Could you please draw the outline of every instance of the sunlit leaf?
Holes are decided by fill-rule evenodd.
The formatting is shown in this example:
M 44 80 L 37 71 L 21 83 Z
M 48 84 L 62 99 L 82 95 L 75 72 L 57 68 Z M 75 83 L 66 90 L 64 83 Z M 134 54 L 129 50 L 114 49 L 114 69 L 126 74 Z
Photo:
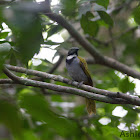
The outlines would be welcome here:
M 4 32 L 0 33 L 0 39 L 5 39 L 7 36 L 9 32 Z

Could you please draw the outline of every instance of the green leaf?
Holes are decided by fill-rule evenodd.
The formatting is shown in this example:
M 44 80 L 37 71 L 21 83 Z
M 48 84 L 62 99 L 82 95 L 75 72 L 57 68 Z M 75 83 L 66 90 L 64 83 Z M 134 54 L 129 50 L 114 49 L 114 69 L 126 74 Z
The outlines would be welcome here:
M 9 64 L 13 65 L 17 65 L 17 60 L 19 59 L 16 54 L 17 52 L 14 47 L 12 47 L 7 58 L 9 59 Z
M 5 39 L 8 35 L 9 32 L 4 32 L 0 33 L 0 39 Z
M 2 56 L 6 55 L 7 55 L 7 54 L 10 50 L 11 49 L 11 45 L 8 43 L 2 43 L 4 44 L 0 44 L 0 54 L 1 56 L 4 55 Z
M 86 12 L 91 11 L 92 5 L 91 7 L 91 3 L 87 3 L 87 0 L 86 2 L 80 5 L 78 9 L 79 17 L 81 18 L 82 15 L 88 13 Z
M 109 2 L 109 0 L 97 0 L 96 3 L 100 5 L 105 7 L 107 9 Z
M 52 128 L 59 134 L 63 136 L 71 136 L 71 134 L 75 135 L 79 134 L 79 131 L 77 126 L 75 122 L 69 120 L 64 117 L 58 115 L 53 112 L 49 109 L 49 106 L 47 102 L 44 97 L 40 95 L 27 94 L 23 93 L 25 94 L 21 94 L 20 99 L 20 105 L 21 107 L 26 109 L 28 113 L 32 115 L 36 120 L 41 121 L 47 123 L 47 125 L 51 128 Z
M 42 30 L 41 21 L 39 15 L 35 12 L 30 12 L 22 9 L 25 5 L 20 9 L 21 4 L 17 5 L 19 4 L 16 5 L 4 10 L 6 11 L 3 12 L 12 13 L 12 15 L 10 18 L 7 16 L 8 14 L 4 16 L 6 24 L 11 28 L 13 35 L 15 39 L 16 44 L 15 44 L 18 51 L 18 53 L 17 53 L 21 59 L 23 63 L 27 64 L 27 63 L 34 55 L 34 54 L 39 52 L 40 48 L 40 45 L 42 41 L 43 43 Z M 26 10 L 26 7 L 25 8 Z
M 38 138 L 37 137 L 32 131 L 28 130 L 26 130 L 25 132 L 24 130 L 23 137 L 21 137 L 25 139 L 23 140 L 41 140 Z
M 119 90 L 123 92 L 124 93 L 128 92 L 129 91 L 133 91 L 135 87 L 135 85 L 132 81 L 131 83 L 128 77 L 126 77 L 124 78 L 120 81 L 118 88 L 119 86 Z
M 73 47 L 73 44 L 72 44 L 67 41 L 62 42 L 59 46 L 59 47 L 56 48 L 56 50 L 58 50 L 62 48 L 67 49 Z
M 110 16 L 110 15 L 103 11 L 98 11 L 98 13 L 103 21 L 110 26 L 113 26 L 114 23 L 111 17 Z
M 76 2 L 78 1 L 74 0 L 61 0 L 62 8 L 61 12 L 62 10 L 62 14 L 66 15 L 64 16 L 74 17 L 76 13 L 76 9 L 77 5 Z
M 128 110 L 128 112 L 126 116 L 124 118 L 123 116 L 123 121 L 125 121 L 126 125 L 126 126 L 130 127 L 134 122 L 135 124 L 135 120 L 136 121 L 138 116 L 136 115 L 138 115 L 137 112 L 134 111 L 126 107 L 127 108 L 123 107 Z M 132 118 L 133 118 L 133 119 L 132 120 Z
M 21 123 L 22 125 L 21 117 L 19 113 L 19 110 L 15 102 L 11 97 L 7 95 L 5 96 L 4 94 L 0 94 L 0 122 L 4 124 L 9 128 L 13 135 L 18 137 L 19 136 L 21 135 L 22 130 Z
M 118 128 L 109 126 L 102 126 L 102 130 L 104 138 L 104 139 L 108 139 L 109 137 L 110 140 L 114 139 L 115 136 L 117 140 L 118 138 L 119 140 L 119 136 L 120 132 Z M 118 137 L 117 138 L 117 136 L 118 136 Z
M 0 44 L 0 58 L 1 56 L 0 61 L 0 70 L 1 70 L 3 65 L 5 61 L 7 56 L 8 56 L 11 49 L 11 45 L 8 43 L 2 43 L 4 44 Z
M 94 16 L 91 12 L 87 12 L 86 15 L 82 15 L 82 17 L 80 21 L 82 29 L 83 29 L 85 34 L 89 34 L 91 36 L 96 36 L 97 33 L 99 28 L 97 22 L 95 21 L 91 21 L 92 18 L 94 18 Z
M 140 24 L 140 6 L 136 7 L 133 11 L 132 14 L 134 17 L 135 22 L 138 24 Z
M 62 31 L 62 26 L 58 25 L 51 25 L 49 31 L 46 33 L 48 33 L 47 38 L 55 34 L 56 33 L 58 33 L 61 29 Z
M 81 106 L 77 106 L 73 109 L 73 113 L 74 112 L 76 116 L 80 116 L 84 115 L 85 111 L 84 112 L 85 108 L 85 105 L 79 105 Z
M 52 101 L 55 102 L 63 102 L 63 101 L 60 95 L 52 95 L 51 98 Z

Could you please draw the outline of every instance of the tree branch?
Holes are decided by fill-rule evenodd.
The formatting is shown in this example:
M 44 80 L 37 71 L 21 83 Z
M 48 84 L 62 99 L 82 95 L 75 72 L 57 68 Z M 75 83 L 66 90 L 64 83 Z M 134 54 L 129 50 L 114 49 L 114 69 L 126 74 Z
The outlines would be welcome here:
M 13 84 L 14 82 L 10 79 L 0 79 L 0 84 Z
M 34 70 L 31 70 L 20 67 L 8 65 L 6 65 L 4 66 L 10 70 L 17 72 L 25 73 L 29 75 L 32 75 L 40 77 L 46 79 L 50 79 L 61 82 L 77 87 L 78 87 L 84 90 L 89 92 L 96 93 L 101 95 L 108 96 L 112 98 L 121 98 L 130 102 L 133 104 L 138 105 L 140 105 L 140 100 L 139 98 L 135 96 L 131 96 L 123 93 L 117 92 L 118 93 L 105 90 L 100 89 L 86 85 L 82 85 L 79 87 L 79 83 L 74 81 L 73 83 L 71 80 L 70 80 L 59 75 L 48 74 L 48 73 L 38 71 Z M 13 80 L 12 77 L 11 79 Z
M 6 1 L 2 0 L 1 2 L 0 0 L 0 5 L 3 5 L 10 4 L 16 0 Z
M 109 57 L 105 56 L 102 55 L 91 43 L 78 32 L 75 29 L 70 23 L 61 16 L 52 12 L 50 8 L 45 11 L 43 11 L 45 15 L 49 17 L 51 20 L 55 21 L 59 24 L 66 29 L 67 29 L 71 36 L 75 38 L 80 45 L 92 55 L 95 59 L 96 63 L 107 66 L 111 68 L 115 69 L 119 71 L 135 78 L 140 79 L 140 73 L 127 66 L 124 64 L 120 63 L 120 62 L 113 59 Z M 44 6 L 43 4 L 42 6 Z
M 54 66 L 47 72 L 51 74 L 54 73 L 54 72 L 61 64 L 64 58 L 64 55 L 61 54 L 59 60 L 55 63 L 57 64 L 52 65 Z M 41 88 L 42 93 L 46 95 L 48 95 L 46 94 L 50 95 L 50 92 L 47 91 L 43 88 Z M 41 81 L 44 81 L 43 77 L 42 79 L 41 77 Z
M 130 102 L 123 99 L 116 98 L 114 99 L 106 96 L 93 93 L 82 90 L 69 87 L 62 86 L 49 83 L 42 82 L 28 79 L 19 77 L 10 72 L 6 67 L 3 72 L 11 79 L 17 83 L 20 84 L 28 86 L 31 86 L 36 87 L 49 89 L 54 91 L 63 92 L 71 94 L 77 95 L 88 98 L 99 101 L 113 104 L 128 104 L 139 105 L 136 103 L 130 103 Z

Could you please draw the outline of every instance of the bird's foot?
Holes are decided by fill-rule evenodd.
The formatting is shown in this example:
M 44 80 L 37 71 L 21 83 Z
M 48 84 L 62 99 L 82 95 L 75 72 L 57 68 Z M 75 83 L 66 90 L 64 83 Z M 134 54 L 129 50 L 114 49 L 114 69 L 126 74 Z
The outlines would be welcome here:
M 80 87 L 84 82 L 83 81 L 78 83 L 78 87 Z

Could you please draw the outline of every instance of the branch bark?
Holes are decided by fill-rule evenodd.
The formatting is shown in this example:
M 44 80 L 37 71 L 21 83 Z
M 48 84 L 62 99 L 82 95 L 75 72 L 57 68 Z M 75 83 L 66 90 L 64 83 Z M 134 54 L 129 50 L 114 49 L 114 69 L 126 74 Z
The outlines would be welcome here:
M 128 104 L 139 105 L 136 103 L 134 104 L 130 102 L 123 99 L 116 98 L 114 99 L 106 96 L 93 93 L 82 90 L 69 87 L 62 86 L 49 83 L 42 82 L 28 79 L 19 77 L 10 72 L 6 67 L 3 72 L 11 79 L 15 82 L 19 84 L 22 84 L 23 85 L 36 87 L 49 89 L 54 91 L 63 92 L 71 94 L 77 95 L 88 98 L 99 101 L 113 104 Z
M 0 79 L 0 84 L 13 84 L 14 82 L 10 79 Z
M 105 90 L 100 89 L 86 85 L 80 85 L 79 87 L 79 83 L 74 81 L 73 83 L 71 80 L 70 80 L 59 75 L 48 74 L 48 73 L 38 71 L 34 70 L 31 70 L 20 67 L 8 65 L 5 65 L 6 68 L 13 71 L 23 73 L 25 73 L 29 75 L 32 75 L 40 77 L 44 79 L 50 79 L 61 82 L 77 87 L 89 92 L 96 93 L 99 95 L 107 96 L 113 98 L 120 98 L 124 100 L 128 101 L 133 104 L 138 105 L 140 105 L 140 100 L 139 98 L 135 96 L 131 96 L 123 93 L 117 92 L 113 92 Z M 12 77 L 11 79 L 13 80 Z M 65 92 L 67 91 L 62 91 Z M 16 81 L 15 79 L 14 81 Z M 33 79 L 32 81 L 34 81 Z

